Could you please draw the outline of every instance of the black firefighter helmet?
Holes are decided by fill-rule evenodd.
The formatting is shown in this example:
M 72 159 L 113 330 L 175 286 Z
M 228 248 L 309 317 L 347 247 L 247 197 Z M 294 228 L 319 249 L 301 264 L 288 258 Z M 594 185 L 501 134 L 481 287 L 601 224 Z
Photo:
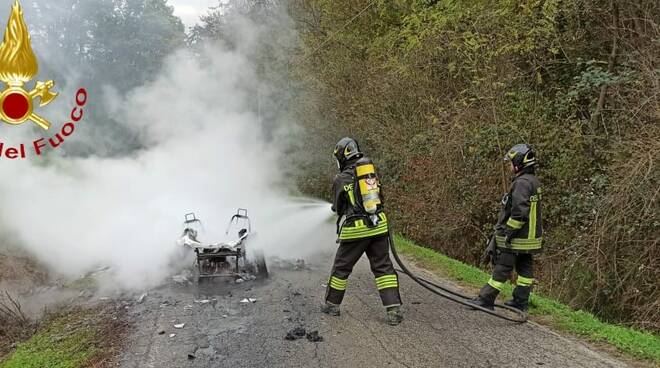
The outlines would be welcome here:
M 531 146 L 527 144 L 517 144 L 510 149 L 507 153 L 504 158 L 505 161 L 510 161 L 513 165 L 516 171 L 517 172 L 526 168 L 534 167 L 538 164 L 535 153 Z
M 348 137 L 343 137 L 336 145 L 334 151 L 334 156 L 340 169 L 344 169 L 343 168 L 347 162 L 353 159 L 363 157 L 363 153 L 360 151 L 359 146 L 357 141 L 352 138 Z

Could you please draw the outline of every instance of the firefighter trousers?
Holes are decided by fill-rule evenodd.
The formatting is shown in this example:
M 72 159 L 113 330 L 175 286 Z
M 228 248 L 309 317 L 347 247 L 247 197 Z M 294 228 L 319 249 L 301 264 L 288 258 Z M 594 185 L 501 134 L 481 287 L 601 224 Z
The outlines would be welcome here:
M 338 248 L 334 262 L 331 275 L 326 292 L 326 301 L 330 303 L 338 305 L 342 302 L 348 283 L 348 278 L 352 271 L 354 266 L 364 253 L 367 255 L 383 305 L 387 307 L 397 306 L 401 305 L 401 300 L 399 292 L 398 277 L 394 269 L 389 252 L 389 243 L 387 234 L 379 236 L 359 239 L 349 241 L 342 241 Z
M 514 268 L 518 275 L 513 293 L 514 301 L 521 305 L 527 306 L 532 285 L 534 281 L 533 274 L 533 255 L 526 253 L 515 253 L 502 250 L 498 248 L 495 255 L 493 272 L 492 276 L 488 282 L 481 290 L 479 294 L 480 298 L 490 304 L 494 303 L 497 296 L 502 289 L 506 281 L 510 279 L 511 274 Z

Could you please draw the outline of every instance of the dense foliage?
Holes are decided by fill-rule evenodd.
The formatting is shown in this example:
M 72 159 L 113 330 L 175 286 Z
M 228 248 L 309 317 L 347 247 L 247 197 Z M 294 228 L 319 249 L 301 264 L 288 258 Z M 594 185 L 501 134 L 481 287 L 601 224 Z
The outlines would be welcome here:
M 660 145 L 660 66 L 660 7 L 656 1 L 556 0 L 406 0 L 298 0 L 289 5 L 300 34 L 303 49 L 292 59 L 293 73 L 301 88 L 295 102 L 299 119 L 307 128 L 305 170 L 299 181 L 306 192 L 327 195 L 333 171 L 330 153 L 335 141 L 346 134 L 356 137 L 378 164 L 386 185 L 388 204 L 398 232 L 459 259 L 475 264 L 494 223 L 500 197 L 506 190 L 509 178 L 499 161 L 508 147 L 521 141 L 533 144 L 541 159 L 540 177 L 544 185 L 545 252 L 538 259 L 537 289 L 610 320 L 654 331 L 660 331 L 660 266 L 658 201 Z

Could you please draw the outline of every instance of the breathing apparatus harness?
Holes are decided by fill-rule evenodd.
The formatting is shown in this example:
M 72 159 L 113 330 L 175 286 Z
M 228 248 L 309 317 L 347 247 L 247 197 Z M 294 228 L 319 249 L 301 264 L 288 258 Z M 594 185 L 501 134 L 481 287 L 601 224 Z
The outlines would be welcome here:
M 353 213 L 347 216 L 339 216 L 337 222 L 337 233 L 339 234 L 344 224 L 353 220 L 365 220 L 365 223 L 368 228 L 375 228 L 380 223 L 381 219 L 379 215 L 382 213 L 382 195 L 380 191 L 380 183 L 372 160 L 363 156 L 355 164 L 352 175 L 353 182 L 349 191 Z

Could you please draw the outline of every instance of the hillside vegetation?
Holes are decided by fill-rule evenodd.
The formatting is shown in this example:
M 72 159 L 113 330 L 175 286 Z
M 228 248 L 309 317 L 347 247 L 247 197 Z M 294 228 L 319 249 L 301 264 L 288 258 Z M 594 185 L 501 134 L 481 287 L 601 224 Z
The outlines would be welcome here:
M 660 6 L 657 1 L 545 0 L 466 1 L 301 0 L 290 3 L 290 13 L 296 24 L 303 50 L 294 56 L 290 71 L 300 87 L 295 96 L 296 116 L 306 127 L 304 172 L 299 181 L 306 193 L 327 195 L 334 170 L 331 155 L 333 145 L 343 135 L 355 136 L 377 163 L 384 179 L 388 204 L 397 232 L 460 260 L 476 264 L 495 220 L 500 198 L 510 179 L 500 160 L 509 146 L 523 141 L 532 144 L 541 160 L 539 175 L 544 187 L 545 252 L 537 259 L 537 290 L 610 321 L 653 331 L 660 332 L 660 222 L 658 205 L 660 145 L 660 27 Z

